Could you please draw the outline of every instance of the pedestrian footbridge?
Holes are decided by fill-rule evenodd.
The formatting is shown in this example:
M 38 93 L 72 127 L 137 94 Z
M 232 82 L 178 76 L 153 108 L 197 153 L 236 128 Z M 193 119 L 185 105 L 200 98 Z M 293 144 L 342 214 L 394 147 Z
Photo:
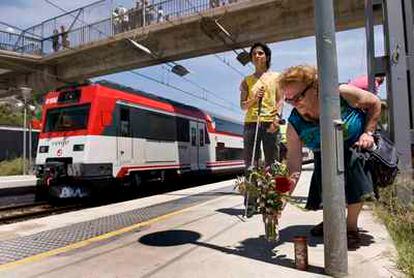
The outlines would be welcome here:
M 110 5 L 108 0 L 102 0 L 45 21 L 18 33 L 0 31 L 0 91 L 5 95 L 10 94 L 10 89 L 25 84 L 38 91 L 97 76 L 198 56 L 231 50 L 238 51 L 256 41 L 274 42 L 314 35 L 314 1 L 304 0 L 230 0 L 223 1 L 209 0 L 179 0 L 155 1 L 151 6 L 115 7 Z M 364 26 L 364 0 L 348 0 L 346 1 L 334 1 L 337 30 L 345 30 Z M 132 39 L 136 44 L 127 39 Z

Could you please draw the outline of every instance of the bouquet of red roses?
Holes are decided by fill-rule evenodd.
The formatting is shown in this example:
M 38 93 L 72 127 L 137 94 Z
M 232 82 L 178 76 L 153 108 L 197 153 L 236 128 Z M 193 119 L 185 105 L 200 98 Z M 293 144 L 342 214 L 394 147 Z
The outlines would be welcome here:
M 253 170 L 245 177 L 237 179 L 236 186 L 242 194 L 248 194 L 250 198 L 254 198 L 256 201 L 256 205 L 259 212 L 263 215 L 263 219 L 265 226 L 265 230 L 266 238 L 270 241 L 276 241 L 278 238 L 278 220 L 285 204 L 290 199 L 288 194 L 292 189 L 292 183 L 288 176 L 288 170 L 286 164 L 276 162 L 267 168 L 258 168 Z

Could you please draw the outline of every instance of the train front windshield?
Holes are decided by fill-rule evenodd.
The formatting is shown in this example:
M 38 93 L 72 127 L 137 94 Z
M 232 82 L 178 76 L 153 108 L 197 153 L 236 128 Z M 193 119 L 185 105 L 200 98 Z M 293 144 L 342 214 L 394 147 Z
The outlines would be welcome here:
M 86 129 L 87 127 L 89 117 L 90 105 L 83 105 L 81 106 L 74 106 L 66 107 L 51 109 L 47 111 L 45 128 L 44 132 L 51 132 L 64 131 Z

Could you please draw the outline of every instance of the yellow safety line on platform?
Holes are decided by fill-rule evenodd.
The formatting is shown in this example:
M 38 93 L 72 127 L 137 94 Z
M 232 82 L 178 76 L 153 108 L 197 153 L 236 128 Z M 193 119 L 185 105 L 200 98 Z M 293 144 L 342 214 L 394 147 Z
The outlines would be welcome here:
M 55 255 L 80 248 L 88 245 L 92 243 L 111 238 L 112 237 L 126 233 L 138 228 L 149 225 L 154 223 L 171 217 L 182 213 L 195 208 L 198 206 L 205 205 L 211 202 L 227 197 L 228 196 L 223 196 L 202 203 L 179 210 L 142 222 L 110 232 L 66 246 L 48 251 L 29 257 L 20 260 L 7 263 L 0 265 L 0 271 L 8 269 L 21 265 L 37 261 Z

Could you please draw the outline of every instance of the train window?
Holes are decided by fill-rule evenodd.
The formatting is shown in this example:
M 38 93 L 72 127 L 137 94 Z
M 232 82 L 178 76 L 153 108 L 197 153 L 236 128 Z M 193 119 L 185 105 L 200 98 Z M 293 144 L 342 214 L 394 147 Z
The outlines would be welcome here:
M 193 127 L 191 129 L 191 142 L 192 146 L 196 146 L 196 129 L 197 128 Z
M 128 137 L 131 135 L 130 120 L 130 112 L 129 108 L 125 107 L 121 107 L 120 110 L 120 131 L 119 135 L 123 137 Z
M 65 131 L 84 129 L 88 128 L 87 127 L 88 122 L 90 107 L 89 103 L 86 105 L 74 106 L 58 108 L 48 110 L 46 116 L 46 122 L 44 132 Z
M 243 158 L 243 149 L 239 148 L 228 148 L 223 145 L 225 144 L 221 144 L 219 142 L 216 148 L 216 157 L 217 161 L 221 161 L 238 160 L 242 160 Z
M 80 90 L 71 90 L 67 91 L 63 91 L 59 93 L 58 100 L 59 103 L 75 103 L 79 101 L 80 100 L 81 92 Z
M 199 142 L 199 146 L 204 146 L 204 129 L 199 129 L 199 136 L 200 134 Z
M 243 136 L 243 125 L 241 124 L 230 121 L 217 118 L 214 117 L 213 119 L 215 123 L 216 131 L 221 132 L 225 132 Z
M 141 138 L 153 139 L 154 140 L 176 141 L 177 137 L 177 127 L 176 122 L 174 117 L 167 115 L 163 114 L 136 108 L 131 108 L 131 120 L 133 132 L 134 136 Z
M 184 142 L 189 142 L 190 137 L 189 134 L 189 120 L 181 118 L 176 118 L 177 126 L 177 141 Z

